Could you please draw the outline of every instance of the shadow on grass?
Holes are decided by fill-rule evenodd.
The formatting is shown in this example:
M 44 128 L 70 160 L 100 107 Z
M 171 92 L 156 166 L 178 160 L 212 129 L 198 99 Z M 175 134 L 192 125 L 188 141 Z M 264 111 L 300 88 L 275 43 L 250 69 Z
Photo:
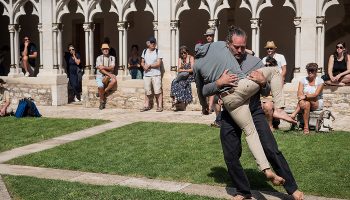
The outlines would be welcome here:
M 252 190 L 258 190 L 253 193 L 254 197 L 260 200 L 267 200 L 262 194 L 260 191 L 267 191 L 263 193 L 265 193 L 278 198 L 285 199 L 289 199 L 289 195 L 284 194 L 279 192 L 272 187 L 266 180 L 265 176 L 260 172 L 256 170 L 252 169 L 245 169 L 244 171 L 248 178 Z M 231 195 L 235 195 L 236 194 L 236 190 L 228 174 L 228 171 L 223 167 L 211 167 L 211 172 L 207 174 L 208 176 L 213 178 L 216 183 L 225 184 L 226 184 L 226 188 L 227 193 Z

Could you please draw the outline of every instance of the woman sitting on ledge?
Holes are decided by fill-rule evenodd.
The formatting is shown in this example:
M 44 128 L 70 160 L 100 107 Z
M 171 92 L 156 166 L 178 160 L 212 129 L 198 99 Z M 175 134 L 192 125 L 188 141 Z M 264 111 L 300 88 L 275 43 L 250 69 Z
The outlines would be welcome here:
M 304 134 L 309 134 L 309 121 L 310 111 L 319 110 L 323 109 L 323 95 L 322 93 L 324 85 L 324 81 L 321 78 L 317 77 L 317 73 L 318 65 L 315 63 L 309 63 L 306 67 L 308 76 L 304 77 L 299 81 L 298 92 L 297 91 L 298 101 L 297 106 L 295 111 L 290 116 L 294 119 L 299 112 L 303 109 L 304 130 Z
M 342 86 L 350 84 L 350 55 L 347 53 L 346 46 L 345 42 L 338 42 L 336 46 L 336 49 L 334 53 L 329 57 L 328 68 L 328 74 L 327 74 L 321 77 L 325 82 L 325 83 L 329 85 Z

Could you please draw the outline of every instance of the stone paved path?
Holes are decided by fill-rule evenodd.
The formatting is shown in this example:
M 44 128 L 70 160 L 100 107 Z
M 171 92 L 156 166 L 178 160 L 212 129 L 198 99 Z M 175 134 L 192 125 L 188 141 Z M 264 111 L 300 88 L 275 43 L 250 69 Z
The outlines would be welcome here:
M 39 107 L 40 112 L 46 117 L 79 118 L 110 119 L 112 122 L 61 136 L 37 143 L 24 146 L 0 153 L 0 174 L 30 176 L 39 178 L 54 179 L 98 185 L 119 185 L 138 188 L 151 189 L 174 192 L 229 199 L 234 192 L 233 188 L 170 181 L 114 175 L 57 169 L 1 164 L 7 161 L 17 157 L 49 149 L 73 141 L 82 139 L 131 123 L 139 121 L 183 122 L 208 124 L 213 121 L 214 115 L 203 116 L 198 112 L 187 111 L 183 112 L 173 112 L 167 111 L 160 113 L 152 111 L 141 113 L 136 110 L 123 110 L 115 109 L 102 111 L 92 108 L 82 108 L 76 105 L 71 106 L 53 107 Z M 257 191 L 253 191 L 254 198 L 261 200 L 285 200 L 292 199 L 288 195 L 281 193 L 277 193 Z M 11 199 L 0 175 L 0 200 L 6 200 Z M 310 196 L 306 196 L 305 200 L 339 200 L 339 199 Z

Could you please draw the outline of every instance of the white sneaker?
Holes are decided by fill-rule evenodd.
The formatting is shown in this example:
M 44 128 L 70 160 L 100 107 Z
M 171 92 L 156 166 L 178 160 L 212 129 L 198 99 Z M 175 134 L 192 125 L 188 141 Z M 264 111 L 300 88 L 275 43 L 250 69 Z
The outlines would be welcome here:
M 29 72 L 26 72 L 25 75 L 25 77 L 29 77 L 30 76 Z
M 80 102 L 79 98 L 78 100 L 76 96 L 74 99 L 74 102 Z

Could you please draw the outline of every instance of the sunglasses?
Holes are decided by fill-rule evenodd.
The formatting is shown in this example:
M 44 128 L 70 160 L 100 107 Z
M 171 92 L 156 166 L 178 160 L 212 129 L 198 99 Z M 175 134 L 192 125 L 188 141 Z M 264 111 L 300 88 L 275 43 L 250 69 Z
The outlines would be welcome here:
M 312 73 L 316 72 L 318 70 L 314 69 L 307 69 L 308 74 L 309 72 Z
M 274 66 L 274 65 L 266 63 L 265 66 L 267 67 Z
M 188 53 L 186 52 L 181 52 L 181 55 L 186 55 Z
M 345 47 L 341 46 L 336 46 L 336 49 L 343 49 Z
M 266 50 L 274 50 L 274 48 L 266 48 Z
M 71 49 L 68 50 L 71 51 L 76 50 L 73 48 Z
M 29 41 L 31 39 L 25 38 L 24 41 Z

